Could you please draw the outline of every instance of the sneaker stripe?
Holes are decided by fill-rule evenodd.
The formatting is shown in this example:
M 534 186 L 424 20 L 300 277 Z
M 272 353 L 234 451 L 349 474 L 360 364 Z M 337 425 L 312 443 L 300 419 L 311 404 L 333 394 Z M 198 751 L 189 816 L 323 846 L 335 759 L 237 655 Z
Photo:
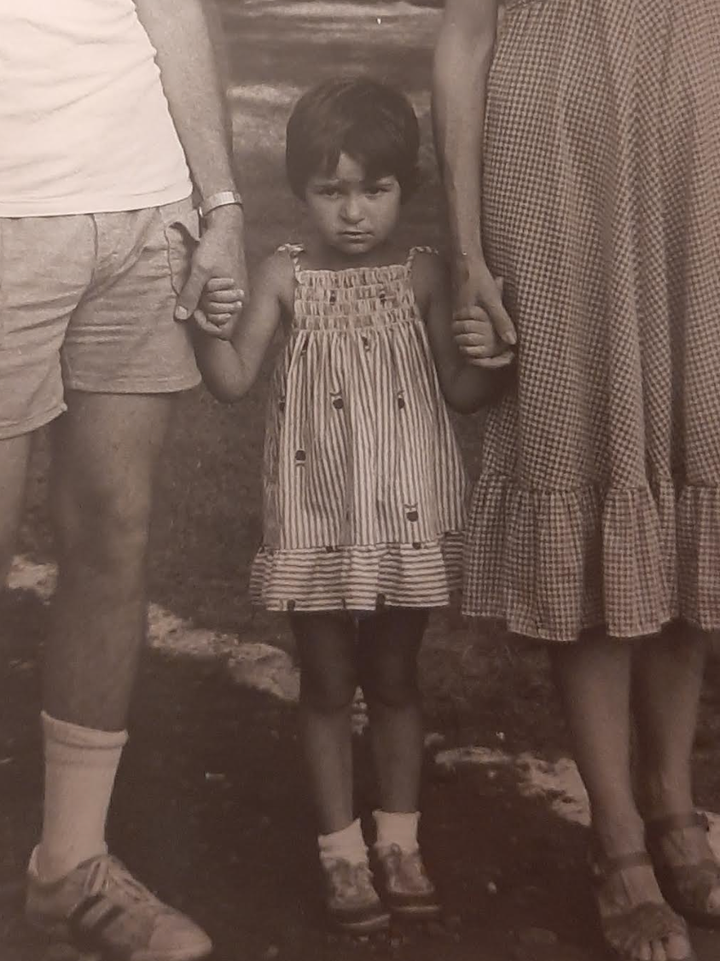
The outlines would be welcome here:
M 68 919 L 68 925 L 73 936 L 77 943 L 94 950 L 101 949 L 107 945 L 103 943 L 103 935 L 107 928 L 126 912 L 122 907 L 114 904 L 102 895 L 94 895 L 81 902 L 73 911 Z M 92 911 L 94 916 L 90 917 Z

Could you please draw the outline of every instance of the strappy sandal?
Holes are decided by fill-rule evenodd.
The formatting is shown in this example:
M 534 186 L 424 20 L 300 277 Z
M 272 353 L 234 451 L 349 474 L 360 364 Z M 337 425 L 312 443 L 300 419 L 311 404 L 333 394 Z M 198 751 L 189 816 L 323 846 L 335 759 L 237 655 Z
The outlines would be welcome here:
M 592 852 L 589 858 L 590 873 L 598 904 L 598 912 L 603 938 L 613 957 L 619 961 L 638 961 L 641 948 L 653 941 L 665 941 L 675 934 L 689 940 L 688 929 L 682 918 L 677 915 L 667 903 L 646 901 L 623 909 L 624 896 L 611 893 L 619 910 L 609 915 L 602 913 L 599 897 L 600 889 L 610 884 L 628 868 L 644 866 L 652 867 L 651 857 L 645 852 L 639 852 L 619 857 L 611 858 L 597 852 Z M 689 954 L 676 961 L 698 961 L 691 948 Z
M 720 887 L 720 867 L 705 836 L 710 829 L 706 816 L 695 811 L 687 814 L 668 816 L 646 823 L 646 840 L 654 865 L 657 878 L 666 899 L 671 906 L 692 924 L 705 927 L 720 928 L 720 912 L 708 911 L 707 906 L 712 891 Z M 688 864 L 671 864 L 663 850 L 663 843 L 672 832 L 685 830 L 689 828 L 703 832 L 707 853 L 699 862 Z

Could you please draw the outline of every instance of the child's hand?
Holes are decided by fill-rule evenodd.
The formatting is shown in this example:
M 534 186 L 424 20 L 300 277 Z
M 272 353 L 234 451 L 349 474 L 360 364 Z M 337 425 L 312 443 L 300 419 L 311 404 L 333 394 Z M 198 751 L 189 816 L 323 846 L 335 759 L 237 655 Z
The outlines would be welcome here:
M 195 317 L 196 324 L 203 332 L 211 336 L 226 340 L 231 338 L 238 317 L 243 307 L 243 292 L 234 286 L 234 282 L 229 278 L 213 278 L 208 280 L 203 290 Z
M 459 307 L 453 314 L 452 328 L 455 341 L 466 362 L 472 365 L 488 368 L 495 368 L 507 366 L 514 360 L 514 352 L 500 336 L 488 310 L 478 305 Z M 501 299 L 503 292 L 503 278 L 496 278 L 494 282 Z

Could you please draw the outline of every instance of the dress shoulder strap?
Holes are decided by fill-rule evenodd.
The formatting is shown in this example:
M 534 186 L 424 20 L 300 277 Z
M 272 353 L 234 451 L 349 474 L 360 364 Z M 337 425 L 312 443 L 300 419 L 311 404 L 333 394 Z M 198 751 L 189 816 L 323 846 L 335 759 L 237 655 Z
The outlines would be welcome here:
M 286 253 L 292 261 L 294 272 L 296 277 L 300 270 L 300 265 L 299 260 L 300 256 L 304 250 L 304 247 L 300 244 L 286 243 L 278 247 L 276 252 L 281 253 Z
M 410 248 L 406 262 L 406 268 L 411 269 L 416 255 L 424 253 L 433 255 L 437 255 L 438 253 L 437 249 L 429 246 L 414 246 Z

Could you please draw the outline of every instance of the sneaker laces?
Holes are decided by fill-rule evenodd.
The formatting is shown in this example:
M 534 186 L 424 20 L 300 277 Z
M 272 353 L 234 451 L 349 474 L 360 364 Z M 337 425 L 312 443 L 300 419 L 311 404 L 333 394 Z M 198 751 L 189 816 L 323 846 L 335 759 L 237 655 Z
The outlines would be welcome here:
M 107 893 L 110 888 L 117 889 L 126 901 L 158 908 L 165 908 L 164 904 L 130 873 L 128 869 L 117 859 L 110 855 L 105 855 L 96 859 L 90 868 L 84 886 L 84 892 L 90 896 Z

